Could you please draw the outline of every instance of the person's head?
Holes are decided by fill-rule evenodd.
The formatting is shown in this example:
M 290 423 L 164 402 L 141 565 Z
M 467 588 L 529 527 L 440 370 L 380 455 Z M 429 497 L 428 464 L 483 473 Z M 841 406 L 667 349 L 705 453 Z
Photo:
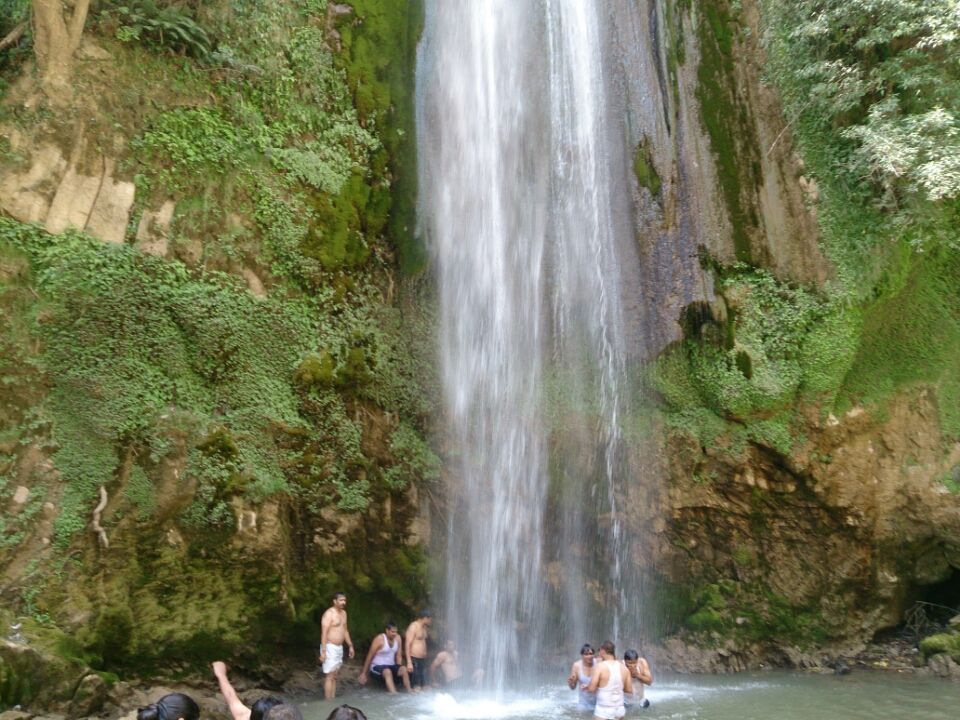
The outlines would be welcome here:
M 190 697 L 181 693 L 171 693 L 162 697 L 154 703 L 138 709 L 137 720 L 199 720 L 200 709 L 197 703 Z
M 615 659 L 616 656 L 614 643 L 608 640 L 602 643 L 600 647 L 600 652 L 601 656 L 605 659 Z
M 452 639 L 448 639 L 445 644 L 445 650 L 451 653 L 456 650 L 456 642 Z
M 399 631 L 397 625 L 392 621 L 388 621 L 385 626 L 384 632 L 387 638 L 388 642 L 392 643 L 392 642 L 397 636 Z
M 429 625 L 432 621 L 432 614 L 429 609 L 423 608 L 418 615 L 418 619 L 425 625 Z
M 581 658 L 587 666 L 591 665 L 594 659 L 594 650 L 591 644 L 585 643 L 580 650 L 580 654 Z
M 327 717 L 326 720 L 367 720 L 366 715 L 359 709 L 345 704 L 333 710 Z
M 633 649 L 630 649 L 625 652 L 623 657 L 625 665 L 631 670 L 635 669 L 638 663 L 639 654 L 637 650 Z
M 283 703 L 283 701 L 275 697 L 269 696 L 264 696 L 255 701 L 251 707 L 250 720 L 263 720 L 270 709 Z
M 332 605 L 338 609 L 342 609 L 346 606 L 347 598 L 345 593 L 337 591 L 333 594 L 332 599 Z
M 264 720 L 303 720 L 302 714 L 296 706 L 286 703 L 281 703 L 270 708 L 264 716 Z

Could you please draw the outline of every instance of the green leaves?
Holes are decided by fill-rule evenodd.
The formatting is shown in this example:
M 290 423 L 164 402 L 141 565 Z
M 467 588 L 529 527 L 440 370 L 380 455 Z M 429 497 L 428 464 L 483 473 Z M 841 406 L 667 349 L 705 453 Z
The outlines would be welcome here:
M 932 0 L 921 3 L 910 0 L 766 0 L 769 34 L 777 74 L 788 89 L 809 95 L 799 113 L 818 120 L 826 132 L 853 149 L 848 155 L 834 157 L 835 171 L 851 176 L 872 188 L 876 204 L 895 219 L 891 227 L 916 245 L 939 243 L 957 246 L 956 233 L 950 230 L 960 215 L 956 202 L 960 197 L 960 71 L 956 58 L 960 52 L 960 14 L 956 0 Z M 799 80 L 800 88 L 789 87 Z
M 180 7 L 164 5 L 152 0 L 126 0 L 122 2 L 114 2 L 104 14 L 114 16 L 118 26 L 115 32 L 116 38 L 124 42 L 145 42 L 155 47 L 168 50 L 178 54 L 186 54 L 201 60 L 211 60 L 214 49 L 215 42 L 204 28 L 195 21 L 188 11 Z

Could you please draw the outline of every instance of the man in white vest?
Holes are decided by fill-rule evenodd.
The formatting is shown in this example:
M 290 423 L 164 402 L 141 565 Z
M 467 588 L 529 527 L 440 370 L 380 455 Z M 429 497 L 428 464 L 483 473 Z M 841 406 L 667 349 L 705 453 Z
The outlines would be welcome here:
M 381 680 L 390 693 L 396 693 L 396 679 L 400 678 L 408 693 L 411 689 L 408 673 L 403 661 L 402 643 L 396 623 L 388 622 L 383 633 L 374 638 L 366 657 L 362 671 L 358 679 L 361 685 L 366 685 L 369 673 Z

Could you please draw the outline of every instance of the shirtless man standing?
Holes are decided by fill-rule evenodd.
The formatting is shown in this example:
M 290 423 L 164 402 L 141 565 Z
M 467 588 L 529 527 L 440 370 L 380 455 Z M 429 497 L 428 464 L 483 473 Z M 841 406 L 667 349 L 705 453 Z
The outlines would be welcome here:
M 338 671 L 343 661 L 343 644 L 347 644 L 350 659 L 354 658 L 354 649 L 347 625 L 347 615 L 345 608 L 347 599 L 345 593 L 338 592 L 333 595 L 332 606 L 323 613 L 321 624 L 321 646 L 319 656 L 323 671 L 326 676 L 324 682 L 324 694 L 326 699 L 331 699 L 335 697 Z
M 424 609 L 419 614 L 418 618 L 409 625 L 405 634 L 407 661 L 407 670 L 410 675 L 411 685 L 414 692 L 418 692 L 426 686 L 427 656 L 427 646 L 428 630 L 432 620 L 432 616 L 429 610 Z

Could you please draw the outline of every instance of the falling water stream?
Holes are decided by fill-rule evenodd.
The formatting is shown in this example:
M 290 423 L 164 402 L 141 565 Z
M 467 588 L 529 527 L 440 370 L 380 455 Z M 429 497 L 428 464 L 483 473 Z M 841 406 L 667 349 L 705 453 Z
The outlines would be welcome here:
M 624 545 L 617 505 L 623 473 L 621 420 L 625 405 L 625 346 L 620 309 L 618 238 L 614 217 L 630 211 L 615 208 L 610 156 L 627 150 L 614 145 L 607 123 L 598 11 L 592 0 L 434 0 L 428 3 L 418 73 L 421 223 L 435 259 L 441 306 L 440 349 L 448 440 L 457 451 L 447 537 L 444 617 L 447 629 L 492 684 L 500 689 L 523 657 L 605 636 L 618 639 L 628 614 L 636 622 L 624 573 Z

